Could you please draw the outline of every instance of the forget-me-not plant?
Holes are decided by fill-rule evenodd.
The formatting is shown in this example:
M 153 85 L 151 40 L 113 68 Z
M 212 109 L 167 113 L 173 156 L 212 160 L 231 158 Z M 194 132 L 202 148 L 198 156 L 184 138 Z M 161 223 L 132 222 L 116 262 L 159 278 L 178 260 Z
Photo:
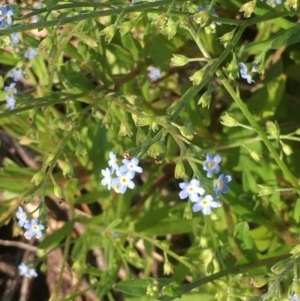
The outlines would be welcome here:
M 130 173 L 129 172 L 124 174 L 119 170 L 116 171 L 117 178 L 114 178 L 112 181 L 112 186 L 118 186 L 117 191 L 122 194 L 126 192 L 127 188 L 133 189 L 135 187 L 135 183 L 131 180 L 134 178 L 134 174 Z
M 14 46 L 19 43 L 20 37 L 18 33 L 14 33 L 10 35 L 11 41 L 11 46 Z
M 12 22 L 13 9 L 8 7 L 7 5 L 3 5 L 0 10 L 0 17 L 1 27 L 4 27 L 11 24 Z
M 247 80 L 248 84 L 254 83 L 255 81 L 253 80 L 251 75 L 249 73 L 248 75 L 248 70 L 245 64 L 241 62 L 239 62 L 238 65 L 240 68 L 240 74 L 242 78 Z
M 27 215 L 26 213 L 21 206 L 19 206 L 17 211 L 16 216 L 18 219 L 19 220 L 18 223 L 19 226 L 22 227 L 26 224 L 29 223 L 28 218 L 27 220 Z
M 151 67 L 151 69 L 149 73 L 148 74 L 149 78 L 154 81 L 160 79 L 162 76 L 160 69 L 155 67 Z
M 220 170 L 219 162 L 220 163 L 222 159 L 223 158 L 219 155 L 213 156 L 213 155 L 208 153 L 206 156 L 206 161 L 203 167 L 204 170 L 207 171 L 207 177 L 210 178 L 214 175 L 212 174 L 217 174 Z
M 108 190 L 110 190 L 112 185 L 112 171 L 108 168 L 101 170 L 102 174 L 104 177 L 101 182 L 101 184 L 105 186 L 107 185 Z
M 232 179 L 233 178 L 229 175 L 227 175 L 221 174 L 218 179 L 214 186 L 214 189 L 216 193 L 217 198 L 219 198 L 220 197 L 222 193 L 227 193 L 229 189 L 227 185 Z
M 133 175 L 134 177 L 136 172 L 138 173 L 142 173 L 143 171 L 143 170 L 139 165 L 138 167 L 139 161 L 139 159 L 135 157 L 130 160 L 128 159 L 123 159 L 122 161 L 124 165 L 120 167 L 120 171 L 123 173 L 129 173 Z
M 19 273 L 20 276 L 24 276 L 30 278 L 37 277 L 38 275 L 34 269 L 33 268 L 29 268 L 23 261 L 18 267 Z
M 188 182 L 183 182 L 179 184 L 179 186 L 182 190 L 179 194 L 180 199 L 184 199 L 189 197 L 191 201 L 197 201 L 199 195 L 203 195 L 205 192 L 205 190 L 201 187 L 200 186 L 200 181 L 196 179 L 192 179 L 189 184 Z
M 113 172 L 119 169 L 119 167 L 117 161 L 116 154 L 115 154 L 111 151 L 109 154 L 109 158 L 110 158 L 108 162 L 108 164 L 111 168 L 111 172 Z
M 24 233 L 24 237 L 27 239 L 32 239 L 30 238 L 35 237 L 39 239 L 42 238 L 43 234 L 42 235 L 42 230 L 46 229 L 45 228 L 41 223 L 40 225 L 36 219 L 32 219 L 30 222 L 24 225 L 24 228 L 28 230 Z
M 30 47 L 31 48 L 27 48 L 29 49 L 24 53 L 24 57 L 27 58 L 33 59 L 37 54 L 37 51 L 34 49 Z
M 15 82 L 16 82 L 24 78 L 24 73 L 22 69 L 18 68 L 14 68 L 13 70 L 12 68 L 11 76 Z
M 6 108 L 11 109 L 11 110 L 15 109 L 16 101 L 14 97 L 14 95 L 7 95 L 5 96 L 6 100 Z
M 198 197 L 197 201 L 195 201 L 195 203 L 192 208 L 193 212 L 195 212 L 202 211 L 204 215 L 210 215 L 211 213 L 211 208 L 217 208 L 221 207 L 221 204 L 217 202 L 216 203 L 211 195 L 207 195 L 204 197 Z

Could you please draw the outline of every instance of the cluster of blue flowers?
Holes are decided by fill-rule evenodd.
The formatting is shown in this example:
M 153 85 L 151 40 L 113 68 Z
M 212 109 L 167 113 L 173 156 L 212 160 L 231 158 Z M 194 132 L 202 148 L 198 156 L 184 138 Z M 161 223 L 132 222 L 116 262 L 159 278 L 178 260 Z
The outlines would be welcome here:
M 255 82 L 252 78 L 252 77 L 248 72 L 248 70 L 245 64 L 241 62 L 238 63 L 238 64 L 240 68 L 240 73 L 241 77 L 247 80 L 248 84 L 254 83 Z M 252 72 L 258 72 L 258 68 L 255 66 L 252 67 Z
M 21 227 L 25 228 L 26 230 L 24 234 L 24 237 L 29 240 L 33 237 L 35 237 L 39 239 L 43 237 L 42 230 L 46 229 L 45 228 L 42 224 L 39 224 L 37 219 L 31 219 L 31 221 L 28 220 L 26 212 L 24 211 L 22 207 L 19 207 L 17 213 L 16 212 L 16 216 L 18 219 L 18 225 Z
M 19 272 L 20 276 L 24 276 L 30 278 L 37 277 L 38 275 L 34 269 L 33 268 L 29 268 L 23 261 L 18 267 Z
M 101 171 L 104 177 L 101 182 L 102 185 L 107 186 L 108 190 L 112 188 L 117 192 L 123 194 L 126 192 L 127 188 L 133 189 L 135 187 L 135 183 L 132 180 L 137 172 L 142 174 L 143 170 L 139 165 L 139 159 L 135 157 L 130 160 L 128 159 L 123 159 L 122 161 L 123 165 L 119 167 L 116 156 L 113 152 L 109 152 L 109 158 L 110 158 L 108 162 L 109 168 L 103 169 Z M 113 178 L 114 171 L 117 177 Z
M 183 182 L 178 185 L 182 189 L 179 194 L 180 199 L 189 198 L 194 204 L 192 208 L 193 212 L 197 212 L 202 210 L 204 215 L 211 215 L 211 208 L 217 208 L 221 207 L 221 203 L 215 201 L 212 195 L 207 195 L 203 196 L 205 192 L 204 188 L 200 187 L 200 181 L 196 179 L 193 179 L 189 182 Z M 219 173 L 220 169 L 219 164 L 223 158 L 219 155 L 214 156 L 210 154 L 207 154 L 205 163 L 203 167 L 204 170 L 207 171 L 207 177 L 210 178 L 215 174 Z M 226 193 L 229 190 L 227 185 L 232 179 L 230 175 L 221 174 L 218 179 L 214 186 L 214 190 L 218 199 L 222 193 Z
M 6 97 L 6 108 L 13 110 L 16 106 L 16 102 L 15 95 L 17 94 L 16 83 L 24 78 L 24 72 L 22 69 L 18 68 L 13 68 L 15 69 L 12 69 L 10 77 L 13 78 L 14 82 L 9 85 L 4 87 L 4 91 L 6 92 L 5 99 Z M 2 28 L 12 24 L 13 9 L 8 7 L 7 5 L 3 5 L 0 9 L 0 20 L 1 24 L 0 25 Z M 11 41 L 11 46 L 13 47 L 17 45 L 19 43 L 20 39 L 20 35 L 18 33 L 14 33 L 10 35 Z M 34 58 L 37 54 L 36 50 L 30 47 L 25 51 L 24 56 L 26 58 L 30 58 L 30 59 Z

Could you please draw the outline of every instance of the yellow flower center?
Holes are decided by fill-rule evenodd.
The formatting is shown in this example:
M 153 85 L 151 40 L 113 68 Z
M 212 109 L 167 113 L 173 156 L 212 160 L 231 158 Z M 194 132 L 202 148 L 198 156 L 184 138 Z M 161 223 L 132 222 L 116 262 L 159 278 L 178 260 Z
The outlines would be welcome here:
M 209 203 L 209 201 L 205 199 L 204 198 L 201 202 L 202 207 L 203 206 L 207 206 Z
M 224 184 L 224 182 L 223 181 L 219 181 L 218 184 L 218 188 L 221 189 L 223 188 Z
M 35 231 L 39 230 L 38 226 L 36 225 L 32 225 L 32 230 Z
M 212 160 L 211 163 L 210 161 L 208 165 L 210 169 L 214 168 L 215 164 Z
M 193 186 L 189 186 L 187 190 L 190 192 L 194 192 L 194 187 Z
M 122 177 L 121 180 L 122 185 L 123 184 L 127 184 L 128 182 L 128 181 L 127 177 Z

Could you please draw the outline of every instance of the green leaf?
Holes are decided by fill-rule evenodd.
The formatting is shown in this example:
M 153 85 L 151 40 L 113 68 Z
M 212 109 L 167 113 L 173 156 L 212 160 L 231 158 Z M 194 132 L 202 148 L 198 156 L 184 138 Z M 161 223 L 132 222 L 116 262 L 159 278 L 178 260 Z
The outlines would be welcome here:
M 72 221 L 68 221 L 59 229 L 54 232 L 48 236 L 46 236 L 42 242 L 38 245 L 38 248 L 43 249 L 45 249 L 51 246 L 54 246 L 58 244 L 67 236 L 73 231 L 73 223 Z
M 237 245 L 244 256 L 249 262 L 251 261 L 255 261 L 258 259 L 254 245 L 254 242 L 251 236 L 250 237 L 249 227 L 248 223 L 244 222 L 243 222 L 236 224 L 234 231 L 234 239 Z
M 109 224 L 106 228 L 107 229 L 112 229 L 118 226 L 122 221 L 122 219 L 117 219 L 115 220 Z
M 299 223 L 300 221 L 300 199 L 299 197 L 296 201 L 296 204 L 294 210 L 293 216 L 296 222 Z
M 282 31 L 278 37 L 271 43 L 270 48 L 275 49 L 288 46 L 299 42 L 300 40 L 300 26 L 298 25 L 296 26 L 286 30 Z

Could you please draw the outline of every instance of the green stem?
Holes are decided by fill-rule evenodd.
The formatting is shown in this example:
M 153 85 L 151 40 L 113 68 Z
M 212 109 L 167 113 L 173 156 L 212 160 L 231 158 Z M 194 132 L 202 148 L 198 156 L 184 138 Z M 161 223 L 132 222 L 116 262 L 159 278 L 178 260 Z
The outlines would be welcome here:
M 231 274 L 236 274 L 240 273 L 247 272 L 251 269 L 254 269 L 258 267 L 272 265 L 281 260 L 288 258 L 291 254 L 283 254 L 285 255 L 280 255 L 278 256 L 260 260 L 260 261 L 249 263 L 243 265 L 235 266 L 223 270 L 217 273 L 215 273 L 209 276 L 201 278 L 191 283 L 182 286 L 175 292 L 176 296 L 180 296 L 185 293 L 191 291 L 191 290 L 208 283 L 210 283 L 222 277 L 224 277 Z M 163 301 L 169 301 L 174 300 L 175 295 L 171 297 L 167 297 L 160 299 Z
M 264 143 L 269 151 L 284 174 L 287 180 L 291 183 L 293 187 L 298 188 L 299 186 L 297 180 L 290 171 L 286 164 L 281 160 L 279 155 L 263 130 L 250 112 L 245 104 L 239 96 L 236 93 L 227 80 L 222 72 L 219 69 L 216 73 L 220 80 L 223 85 L 247 119 L 250 124 L 261 138 Z

